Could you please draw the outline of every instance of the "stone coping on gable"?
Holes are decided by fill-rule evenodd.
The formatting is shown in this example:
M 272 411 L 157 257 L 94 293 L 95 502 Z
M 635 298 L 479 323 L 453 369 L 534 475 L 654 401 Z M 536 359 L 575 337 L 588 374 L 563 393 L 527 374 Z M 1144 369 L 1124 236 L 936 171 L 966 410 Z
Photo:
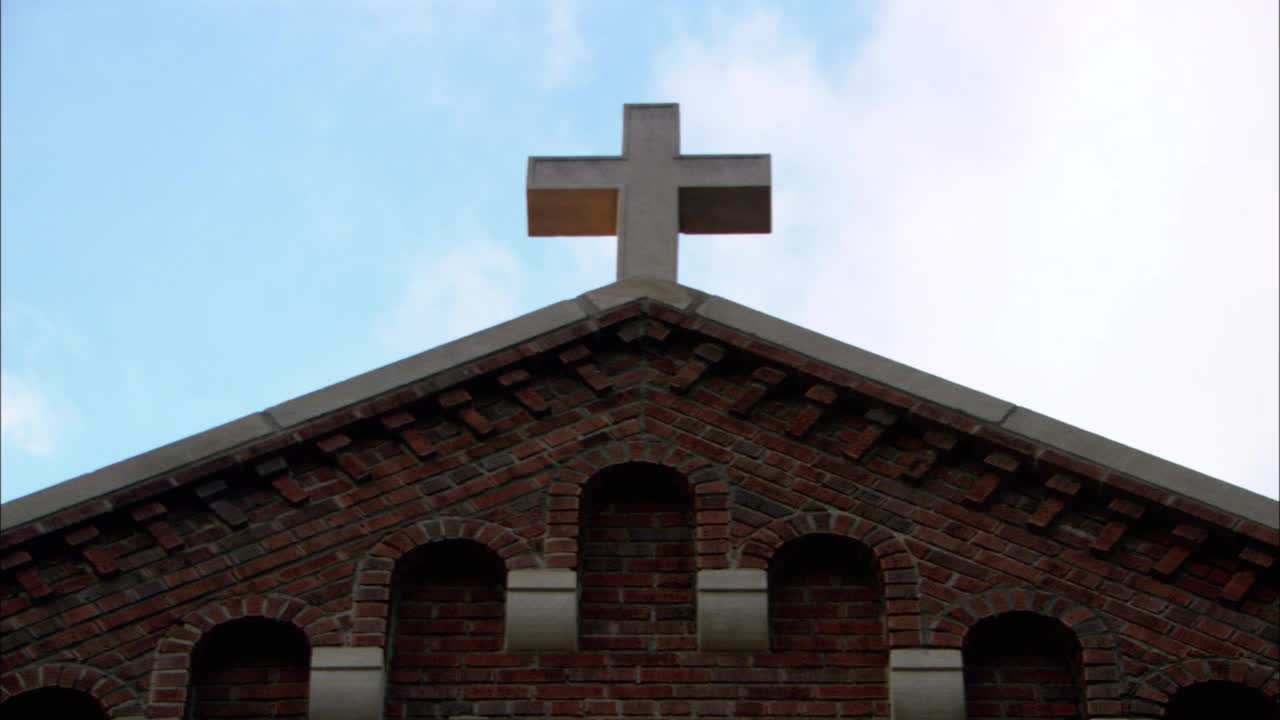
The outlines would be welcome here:
M 563 301 L 164 446 L 0 505 L 0 530 L 6 531 L 80 504 L 252 444 L 332 413 L 489 356 L 550 332 L 594 318 L 624 304 L 641 299 L 653 300 L 915 397 L 967 415 L 1013 434 L 1275 530 L 1280 527 L 1280 503 L 1271 499 L 1015 405 L 918 370 L 728 300 L 673 283 L 651 278 L 630 278 L 588 292 L 573 300 Z M 86 508 L 85 519 L 111 508 Z

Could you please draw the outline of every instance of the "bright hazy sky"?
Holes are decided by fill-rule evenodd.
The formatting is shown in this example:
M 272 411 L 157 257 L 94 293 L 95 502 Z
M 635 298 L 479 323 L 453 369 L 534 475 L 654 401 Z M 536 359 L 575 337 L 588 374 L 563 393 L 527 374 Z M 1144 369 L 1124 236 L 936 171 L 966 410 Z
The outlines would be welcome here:
M 613 240 L 527 238 L 523 193 L 527 155 L 617 154 L 624 102 L 680 102 L 686 153 L 773 153 L 775 233 L 765 236 L 686 238 L 681 251 L 681 281 L 1270 496 L 1277 496 L 1280 349 L 1278 307 L 1278 13 L 1276 0 L 789 2 L 276 2 L 244 0 L 3 2 L 0 37 L 2 466 L 3 498 L 15 498 L 613 280 Z

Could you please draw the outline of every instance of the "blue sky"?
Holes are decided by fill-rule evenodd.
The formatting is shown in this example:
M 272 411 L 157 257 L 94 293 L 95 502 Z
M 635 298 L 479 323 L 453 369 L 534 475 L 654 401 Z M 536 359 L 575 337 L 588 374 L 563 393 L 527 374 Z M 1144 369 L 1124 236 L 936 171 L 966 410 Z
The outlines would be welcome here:
M 768 236 L 689 238 L 682 244 L 680 280 L 1276 498 L 1280 473 L 1277 206 L 1277 8 L 1271 0 L 1206 3 L 1021 2 L 938 3 L 492 2 L 4 2 L 0 28 L 0 355 L 3 420 L 0 477 L 6 501 L 613 280 L 613 239 L 529 239 L 524 226 L 523 176 L 528 155 L 614 154 L 620 150 L 622 102 L 680 101 L 686 152 L 773 153 L 775 233 Z

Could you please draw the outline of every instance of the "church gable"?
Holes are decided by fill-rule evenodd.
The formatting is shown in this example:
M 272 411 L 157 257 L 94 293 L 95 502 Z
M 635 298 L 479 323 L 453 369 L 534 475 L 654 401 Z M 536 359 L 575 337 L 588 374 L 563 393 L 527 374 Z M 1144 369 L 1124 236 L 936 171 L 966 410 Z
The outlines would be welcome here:
M 7 717 L 308 717 L 312 720 L 508 717 L 825 717 L 909 720 L 1161 717 L 1179 720 L 1224 707 L 1247 719 L 1273 714 L 1278 694 L 1276 504 L 1224 483 L 740 306 L 675 284 L 679 233 L 767 232 L 771 224 L 769 155 L 682 155 L 676 105 L 638 105 L 625 109 L 622 156 L 529 160 L 529 234 L 617 234 L 619 282 L 7 504 L 0 534 L 0 711 Z
M 84 667 L 82 689 L 114 716 L 181 717 L 191 703 L 228 707 L 238 701 L 217 661 L 235 654 L 220 638 L 250 636 L 253 622 L 311 652 L 309 675 L 295 652 L 261 656 L 256 698 L 298 712 L 297 698 L 325 696 L 327 672 L 377 675 L 377 711 L 396 718 L 483 716 L 771 716 L 887 717 L 904 699 L 892 695 L 893 676 L 960 673 L 974 717 L 1159 715 L 1183 688 L 1222 681 L 1274 699 L 1278 692 L 1276 531 L 1015 433 L 989 419 L 916 396 L 706 316 L 704 297 L 672 304 L 647 297 L 610 303 L 598 296 L 588 315 L 410 383 L 269 433 L 210 458 L 4 531 L 0 556 L 5 699 L 60 685 L 42 666 Z M 1015 661 L 1027 637 L 1040 638 L 1031 681 Z M 1027 692 L 1000 690 L 1021 677 Z

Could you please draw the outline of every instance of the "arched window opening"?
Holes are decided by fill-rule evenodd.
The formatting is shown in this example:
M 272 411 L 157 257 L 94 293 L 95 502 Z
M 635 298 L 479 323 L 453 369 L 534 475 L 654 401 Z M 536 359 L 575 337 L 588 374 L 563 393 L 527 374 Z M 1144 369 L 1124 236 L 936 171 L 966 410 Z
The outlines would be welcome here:
M 874 556 L 867 547 L 851 539 L 834 535 L 816 534 L 795 539 L 778 548 L 769 565 L 769 606 L 771 647 L 774 652 L 844 653 L 839 665 L 850 668 L 849 672 L 831 678 L 831 682 L 843 687 L 852 686 L 848 700 L 864 700 L 868 716 L 888 717 L 888 694 L 886 673 L 888 654 L 883 599 Z M 826 697 L 839 690 L 831 688 Z
M 629 463 L 604 469 L 587 484 L 582 501 L 579 541 L 580 565 L 580 646 L 583 651 L 657 651 L 696 650 L 694 575 L 696 570 L 692 501 L 686 480 L 672 469 L 646 463 Z
M 776 553 L 770 564 L 770 623 L 771 645 L 774 652 L 797 651 L 851 652 L 866 653 L 881 660 L 887 659 L 882 596 L 876 574 L 874 558 L 866 547 L 850 539 L 831 535 L 808 535 L 786 543 Z
M 466 693 L 463 683 L 492 683 L 492 677 L 484 672 L 473 678 L 464 677 L 458 669 L 460 654 L 495 653 L 503 650 L 506 569 L 502 559 L 487 546 L 468 540 L 449 540 L 425 545 L 399 559 L 394 575 L 389 643 L 390 665 L 386 696 L 385 718 L 392 719 L 449 717 L 474 714 L 472 703 L 463 699 Z
M 270 619 L 251 617 L 234 620 L 215 627 L 204 635 L 194 648 L 187 716 L 190 720 L 224 720 L 234 718 L 294 718 L 305 720 L 308 710 L 310 649 L 308 639 L 302 631 L 289 623 Z
M 1175 694 L 1167 706 L 1165 720 L 1200 720 L 1206 718 L 1224 717 L 1224 713 L 1234 720 L 1275 720 L 1280 714 L 1276 701 L 1270 700 L 1259 690 L 1230 682 L 1222 681 L 1210 681 L 1184 687 Z
M 1049 718 L 1082 718 L 1083 699 L 1080 668 L 1080 644 L 1070 630 L 1054 619 L 1028 612 L 1012 612 L 983 620 L 970 630 L 964 642 L 965 692 L 968 719 L 973 720 L 1015 720 Z
M 36 689 L 19 694 L 0 705 L 0 718 L 7 720 L 107 720 L 108 715 L 97 700 L 86 693 L 66 688 L 52 687 Z

